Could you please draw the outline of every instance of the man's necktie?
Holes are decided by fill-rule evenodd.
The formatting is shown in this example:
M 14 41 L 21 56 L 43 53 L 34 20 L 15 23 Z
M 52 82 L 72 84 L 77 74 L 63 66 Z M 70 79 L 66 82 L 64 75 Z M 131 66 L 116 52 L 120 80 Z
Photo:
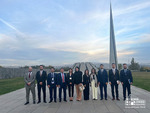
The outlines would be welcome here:
M 64 79 L 64 74 L 62 74 L 62 76 L 63 84 L 65 82 Z
M 29 79 L 30 77 L 30 71 L 29 73 Z

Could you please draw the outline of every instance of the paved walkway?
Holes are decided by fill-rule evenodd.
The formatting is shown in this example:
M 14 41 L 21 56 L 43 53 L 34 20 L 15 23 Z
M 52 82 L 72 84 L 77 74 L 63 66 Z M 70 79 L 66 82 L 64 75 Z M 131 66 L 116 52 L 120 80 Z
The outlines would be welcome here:
M 88 101 L 81 100 L 83 101 L 79 102 L 75 100 L 75 97 L 73 102 L 67 101 L 69 102 L 65 102 L 59 103 L 60 102 L 54 103 L 48 103 L 32 104 L 32 97 L 30 100 L 30 104 L 25 106 L 24 104 L 25 102 L 25 90 L 24 88 L 7 94 L 0 96 L 0 113 L 150 113 L 150 92 L 144 90 L 136 87 L 132 86 L 132 97 L 146 100 L 146 108 L 125 108 L 125 101 L 123 101 L 122 91 L 122 87 L 120 84 L 119 87 L 120 101 L 112 101 L 111 98 L 111 92 L 110 85 L 108 85 L 108 99 L 107 101 L 103 100 L 102 101 L 98 99 L 98 100 L 95 101 L 91 99 Z M 49 100 L 49 92 L 47 88 L 47 103 Z M 91 66 L 93 66 L 88 63 L 87 62 L 88 67 Z M 98 93 L 99 97 L 101 96 Z M 79 65 L 82 67 L 85 67 L 83 66 Z M 37 95 L 37 91 L 36 89 L 36 93 Z M 84 65 L 84 63 L 81 64 Z M 90 97 L 91 98 L 91 94 Z

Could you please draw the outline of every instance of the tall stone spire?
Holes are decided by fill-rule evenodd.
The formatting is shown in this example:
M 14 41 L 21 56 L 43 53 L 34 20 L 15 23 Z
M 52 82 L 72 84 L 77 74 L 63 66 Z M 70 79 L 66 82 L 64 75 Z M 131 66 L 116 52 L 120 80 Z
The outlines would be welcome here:
M 116 64 L 116 68 L 118 68 L 117 54 L 116 47 L 115 38 L 114 27 L 113 22 L 113 18 L 111 4 L 110 2 L 110 60 L 109 58 L 110 62 L 109 60 L 110 69 L 113 62 L 114 63 Z

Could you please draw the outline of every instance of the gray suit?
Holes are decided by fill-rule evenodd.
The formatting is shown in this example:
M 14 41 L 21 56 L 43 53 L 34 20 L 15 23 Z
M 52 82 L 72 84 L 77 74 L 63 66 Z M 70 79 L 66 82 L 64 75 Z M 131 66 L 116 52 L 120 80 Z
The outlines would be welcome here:
M 32 72 L 30 73 L 30 77 L 29 75 L 29 71 L 24 77 L 25 84 L 26 92 L 26 102 L 29 102 L 30 89 L 31 90 L 33 98 L 33 100 L 34 102 L 36 98 L 35 91 L 35 81 L 36 77 L 34 73 Z M 31 82 L 31 84 L 30 85 L 26 84 L 28 83 Z

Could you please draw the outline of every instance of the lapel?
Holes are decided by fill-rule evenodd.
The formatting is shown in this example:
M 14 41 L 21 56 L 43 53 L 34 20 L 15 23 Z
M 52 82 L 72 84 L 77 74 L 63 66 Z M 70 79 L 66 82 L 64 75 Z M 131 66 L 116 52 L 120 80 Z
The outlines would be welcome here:
M 42 71 L 42 75 L 40 74 L 40 70 L 39 72 L 39 76 L 42 77 L 43 73 Z
M 114 74 L 113 69 L 111 69 L 113 75 L 116 75 L 117 69 L 115 69 L 115 73 Z
M 125 76 L 128 72 L 128 68 L 125 74 L 125 71 L 123 70 Z
M 51 75 L 51 79 L 53 77 L 52 73 L 50 73 Z

